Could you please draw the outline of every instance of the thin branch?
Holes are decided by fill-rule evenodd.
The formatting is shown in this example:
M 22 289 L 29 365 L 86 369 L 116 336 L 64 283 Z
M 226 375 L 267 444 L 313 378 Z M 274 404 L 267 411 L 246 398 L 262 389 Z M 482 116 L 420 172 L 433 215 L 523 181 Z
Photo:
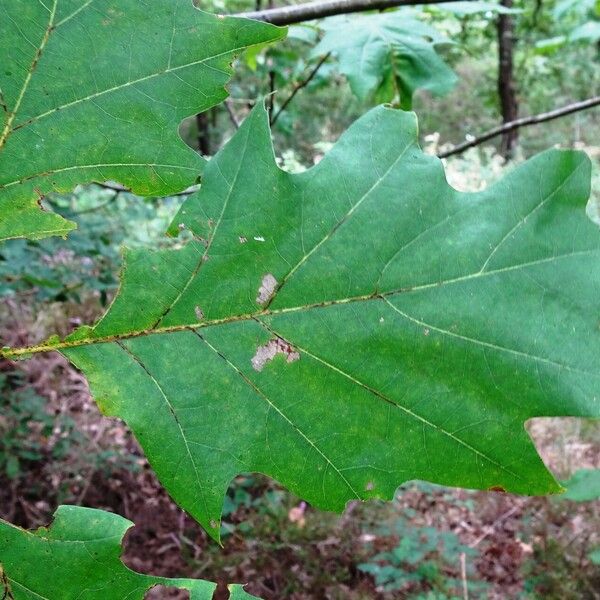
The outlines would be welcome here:
M 519 128 L 552 120 L 580 111 L 588 109 L 600 105 L 600 96 L 596 96 L 586 100 L 570 104 L 558 109 L 548 112 L 526 117 L 520 118 L 489 130 L 480 136 L 460 144 L 449 150 L 442 152 L 437 155 L 440 158 L 444 158 L 461 153 L 470 148 L 481 144 L 486 141 L 502 134 Z
M 460 555 L 461 577 L 462 582 L 463 600 L 469 600 L 468 586 L 466 566 L 466 553 L 461 551 Z
M 490 526 L 486 528 L 483 534 L 479 536 L 476 540 L 469 545 L 470 548 L 475 548 L 490 535 L 494 533 L 496 528 L 504 521 L 510 517 L 522 507 L 520 504 L 516 504 L 496 519 Z
M 107 183 L 93 182 L 93 184 L 105 189 L 111 190 L 117 192 L 122 192 L 133 193 L 127 188 L 119 184 L 113 183 Z M 198 190 L 200 185 L 194 185 L 180 192 L 160 197 L 171 197 L 186 196 Z
M 305 79 L 297 83 L 288 97 L 282 104 L 271 120 L 270 124 L 274 125 L 281 114 L 287 107 L 294 98 L 298 92 L 309 84 L 315 76 L 321 67 L 329 57 L 331 53 L 328 53 L 322 57 Z
M 430 0 L 426 1 L 420 0 L 325 0 L 301 4 L 236 14 L 235 16 L 248 18 L 263 21 L 277 25 L 288 25 L 335 15 L 374 10 L 381 10 L 394 7 L 428 4 L 438 4 L 452 1 L 454 0 Z
M 70 212 L 73 217 L 94 212 L 100 211 L 111 203 L 115 201 L 121 192 L 122 191 L 115 191 L 114 195 L 107 200 L 95 206 L 78 211 L 74 210 Z
M 224 103 L 226 109 L 232 124 L 236 128 L 234 129 L 239 129 L 240 125 L 240 121 L 235 113 L 231 102 L 230 99 L 226 99 Z
M 273 114 L 274 106 L 275 84 L 275 72 L 271 69 L 268 74 L 269 84 L 269 92 L 267 96 L 266 103 L 267 112 L 269 119 L 270 124 Z

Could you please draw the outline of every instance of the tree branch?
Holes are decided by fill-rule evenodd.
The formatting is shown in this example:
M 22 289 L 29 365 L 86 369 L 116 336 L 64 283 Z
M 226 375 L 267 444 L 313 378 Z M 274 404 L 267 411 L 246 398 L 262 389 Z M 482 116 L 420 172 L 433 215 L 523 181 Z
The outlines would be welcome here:
M 270 121 L 270 125 L 274 125 L 281 114 L 287 107 L 294 98 L 298 92 L 309 84 L 317 73 L 320 68 L 329 57 L 331 53 L 328 53 L 322 57 L 305 79 L 297 83 L 288 97 L 282 104 Z
M 114 191 L 119 193 L 124 192 L 129 193 L 133 193 L 128 188 L 117 183 L 112 183 L 93 181 L 92 184 L 105 189 Z M 193 185 L 185 190 L 165 196 L 155 196 L 160 198 L 165 197 L 173 197 L 186 196 L 198 190 L 201 187 L 198 185 Z
M 334 0 L 323 0 L 288 6 L 242 13 L 238 13 L 233 16 L 244 17 L 267 22 L 276 25 L 288 25 L 335 15 L 374 10 L 381 10 L 394 7 L 427 4 L 438 4 L 453 1 L 453 0 Z
M 521 127 L 532 125 L 552 120 L 580 111 L 600 105 L 600 96 L 596 96 L 586 100 L 570 104 L 558 109 L 548 112 L 527 117 L 523 117 L 489 130 L 480 136 L 460 144 L 447 151 L 442 152 L 437 155 L 440 158 L 444 158 L 461 153 L 470 148 L 481 144 L 490 139 Z
M 235 129 L 239 129 L 240 125 L 240 121 L 235 113 L 230 99 L 229 98 L 224 101 L 225 107 L 231 121 Z

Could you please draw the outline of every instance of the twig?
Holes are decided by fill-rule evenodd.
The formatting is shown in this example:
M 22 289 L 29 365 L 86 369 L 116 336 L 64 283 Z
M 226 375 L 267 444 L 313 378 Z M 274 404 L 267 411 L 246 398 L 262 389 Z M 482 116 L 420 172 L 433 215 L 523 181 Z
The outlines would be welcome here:
M 231 101 L 228 99 L 226 100 L 225 100 L 224 104 L 229 116 L 232 123 L 237 130 L 240 126 L 240 122 L 233 109 Z
M 460 555 L 461 577 L 462 582 L 463 600 L 469 600 L 468 587 L 466 571 L 466 556 L 465 552 L 461 552 Z
M 281 114 L 287 107 L 294 98 L 298 92 L 309 84 L 315 76 L 321 67 L 329 57 L 332 54 L 329 52 L 321 58 L 306 78 L 296 84 L 288 97 L 282 104 L 273 117 L 270 122 L 271 125 L 274 125 Z
M 71 215 L 74 217 L 89 213 L 95 212 L 101 210 L 116 200 L 120 193 L 123 193 L 120 191 L 115 189 L 115 194 L 107 200 L 95 206 L 77 211 L 71 211 Z
M 267 96 L 266 106 L 269 119 L 270 124 L 271 123 L 274 107 L 275 83 L 275 72 L 271 69 L 268 74 L 269 82 L 269 92 Z
M 439 4 L 452 1 L 453 0 L 429 0 L 425 2 L 421 0 L 326 0 L 250 12 L 238 13 L 235 16 L 265 21 L 277 25 L 286 25 L 303 22 L 335 15 L 374 10 L 379 10 L 401 6 L 411 6 L 423 4 Z
M 127 188 L 119 184 L 113 183 L 107 183 L 93 182 L 93 184 L 103 188 L 117 192 L 122 192 L 133 193 Z M 168 195 L 163 197 L 171 197 L 186 196 L 198 190 L 200 186 L 194 185 L 180 192 Z
M 495 531 L 496 527 L 511 516 L 518 510 L 522 507 L 520 505 L 516 505 L 504 513 L 499 517 L 488 527 L 487 527 L 485 532 L 481 535 L 473 542 L 469 546 L 470 548 L 474 548 L 478 546 L 481 542 Z
M 461 153 L 470 148 L 479 145 L 488 140 L 509 131 L 523 127 L 548 121 L 580 111 L 600 105 L 600 96 L 596 96 L 586 100 L 567 105 L 559 109 L 527 117 L 520 118 L 489 130 L 482 135 L 458 145 L 447 151 L 442 152 L 437 155 L 440 158 L 444 158 Z

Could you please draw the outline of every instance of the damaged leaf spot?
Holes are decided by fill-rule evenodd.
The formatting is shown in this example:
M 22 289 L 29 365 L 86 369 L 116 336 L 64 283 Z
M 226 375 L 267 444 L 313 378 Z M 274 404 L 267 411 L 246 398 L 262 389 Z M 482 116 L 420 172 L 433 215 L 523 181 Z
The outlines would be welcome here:
M 300 355 L 297 350 L 295 350 L 291 344 L 280 338 L 276 338 L 270 340 L 264 345 L 258 347 L 254 356 L 251 360 L 252 365 L 255 370 L 259 372 L 262 371 L 266 363 L 271 361 L 278 354 L 283 354 L 286 358 L 287 362 L 290 363 L 300 359 Z
M 247 238 L 244 236 L 239 236 L 239 241 L 242 245 L 243 244 L 247 242 Z
M 499 485 L 495 485 L 488 488 L 489 491 L 497 492 L 502 493 L 506 493 L 506 489 L 504 487 Z
M 269 302 L 272 298 L 275 292 L 277 285 L 277 281 L 273 275 L 269 273 L 263 276 L 262 280 L 261 285 L 258 291 L 258 295 L 256 299 L 256 302 L 261 305 L 264 305 Z
M 204 314 L 202 310 L 199 306 L 196 306 L 194 310 L 197 320 L 200 321 L 204 319 Z

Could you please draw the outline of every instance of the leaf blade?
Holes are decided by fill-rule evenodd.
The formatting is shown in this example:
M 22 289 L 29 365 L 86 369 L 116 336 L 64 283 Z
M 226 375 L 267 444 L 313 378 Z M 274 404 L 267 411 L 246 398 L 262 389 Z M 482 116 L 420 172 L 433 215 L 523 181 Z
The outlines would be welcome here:
M 0 572 L 3 576 L 0 583 L 10 587 L 4 591 L 16 600 L 32 598 L 72 598 L 101 599 L 109 596 L 142 600 L 147 590 L 157 584 L 189 590 L 191 600 L 207 600 L 212 599 L 216 584 L 204 580 L 192 579 L 175 579 L 141 574 L 129 569 L 121 562 L 122 540 L 126 532 L 133 524 L 124 518 L 109 512 L 75 506 L 61 505 L 56 511 L 51 525 L 32 531 L 26 531 L 0 519 Z M 249 599 L 254 597 L 246 593 L 240 585 L 233 585 L 230 591 L 238 597 Z
M 462 194 L 447 185 L 440 161 L 422 154 L 417 145 L 415 115 L 380 106 L 358 121 L 315 168 L 296 176 L 279 170 L 274 159 L 264 107 L 253 112 L 230 143 L 207 165 L 202 191 L 188 200 L 173 223 L 189 229 L 197 237 L 182 250 L 130 253 L 121 292 L 98 326 L 55 346 L 88 376 L 93 394 L 105 412 L 125 419 L 140 441 L 160 479 L 177 501 L 217 537 L 223 493 L 232 477 L 240 471 L 259 471 L 275 478 L 317 506 L 340 511 L 350 498 L 390 498 L 403 480 L 423 479 L 447 485 L 530 494 L 554 493 L 562 490 L 539 457 L 522 423 L 534 416 L 597 416 L 600 385 L 598 310 L 600 232 L 584 214 L 590 178 L 590 162 L 582 153 L 555 150 L 540 154 L 482 193 Z M 145 311 L 144 283 L 150 280 L 159 300 Z M 137 330 L 126 327 L 133 305 L 140 313 Z M 274 279 L 268 300 L 258 290 Z
M 0 53 L 9 67 L 0 74 L 4 118 L 0 136 L 0 239 L 64 235 L 74 226 L 56 215 L 39 212 L 38 198 L 50 192 L 66 192 L 82 182 L 117 180 L 139 195 L 169 195 L 192 185 L 203 169 L 204 160 L 183 142 L 176 131 L 183 118 L 210 108 L 227 97 L 224 87 L 232 72 L 230 61 L 247 46 L 280 39 L 285 30 L 245 19 L 221 18 L 197 10 L 189 0 L 146 2 L 101 0 L 60 3 L 27 3 L 27 8 L 7 0 L 1 0 L 0 11 L 4 12 L 7 33 L 0 42 Z M 97 31 L 100 35 L 90 36 L 88 31 Z

